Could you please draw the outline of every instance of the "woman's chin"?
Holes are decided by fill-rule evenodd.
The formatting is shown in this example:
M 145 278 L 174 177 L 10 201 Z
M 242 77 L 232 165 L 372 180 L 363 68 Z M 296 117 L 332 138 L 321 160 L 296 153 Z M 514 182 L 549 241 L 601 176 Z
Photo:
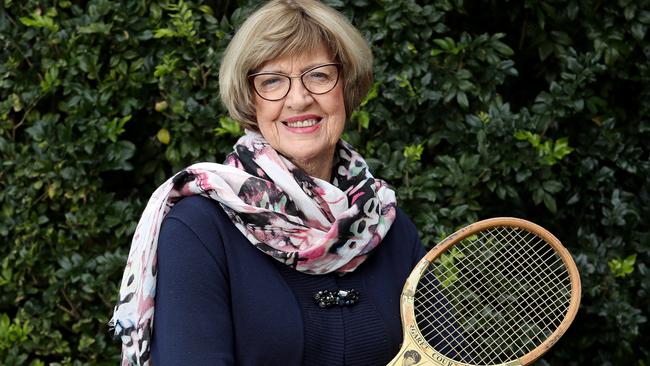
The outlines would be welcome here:
M 312 142 L 311 144 L 298 142 L 290 147 L 284 150 L 283 155 L 287 157 L 289 160 L 301 163 L 312 161 L 321 161 L 329 159 L 332 159 L 330 149 L 325 148 L 324 146 L 321 148 L 317 145 Z

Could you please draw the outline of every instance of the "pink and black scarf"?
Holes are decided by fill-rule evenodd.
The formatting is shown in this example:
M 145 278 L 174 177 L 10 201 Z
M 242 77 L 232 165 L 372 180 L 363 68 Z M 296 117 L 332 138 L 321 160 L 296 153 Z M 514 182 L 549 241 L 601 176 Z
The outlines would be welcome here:
M 382 240 L 395 219 L 395 194 L 383 181 L 373 178 L 365 161 L 350 145 L 341 140 L 337 146 L 331 182 L 309 176 L 275 151 L 259 133 L 249 131 L 234 145 L 234 152 L 229 155 L 224 164 L 200 163 L 190 166 L 161 185 L 152 195 L 136 228 L 121 285 L 119 301 L 110 324 L 123 344 L 122 365 L 150 366 L 150 339 L 153 325 L 156 282 L 156 252 L 158 236 L 162 220 L 176 202 L 183 197 L 198 194 L 218 201 L 236 226 L 255 247 L 277 260 L 302 272 L 315 275 L 335 272 L 343 274 L 355 270 Z

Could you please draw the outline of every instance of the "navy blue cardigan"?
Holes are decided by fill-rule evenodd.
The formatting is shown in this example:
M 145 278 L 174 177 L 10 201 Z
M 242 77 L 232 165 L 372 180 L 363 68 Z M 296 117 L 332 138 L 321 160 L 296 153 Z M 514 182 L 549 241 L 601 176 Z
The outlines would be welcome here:
M 200 196 L 191 196 L 177 203 L 163 222 L 158 245 L 158 278 L 152 344 L 153 365 L 211 365 L 384 365 L 397 354 L 402 337 L 399 303 L 402 287 L 411 270 L 424 253 L 415 228 L 402 211 L 398 210 L 396 220 L 383 241 L 363 264 L 350 274 L 307 275 L 296 271 L 274 260 L 251 245 L 232 223 L 218 203 Z M 353 289 L 360 291 L 360 300 L 355 306 L 320 309 L 312 300 L 313 293 L 319 290 Z

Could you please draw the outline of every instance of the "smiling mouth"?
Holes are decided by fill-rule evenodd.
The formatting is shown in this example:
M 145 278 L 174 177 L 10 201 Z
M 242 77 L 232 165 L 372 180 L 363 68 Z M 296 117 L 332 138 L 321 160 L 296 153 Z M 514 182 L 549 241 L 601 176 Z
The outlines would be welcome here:
M 282 123 L 291 128 L 304 128 L 311 127 L 315 125 L 320 122 L 320 119 L 309 119 L 305 120 L 292 122 L 287 122 L 285 121 Z

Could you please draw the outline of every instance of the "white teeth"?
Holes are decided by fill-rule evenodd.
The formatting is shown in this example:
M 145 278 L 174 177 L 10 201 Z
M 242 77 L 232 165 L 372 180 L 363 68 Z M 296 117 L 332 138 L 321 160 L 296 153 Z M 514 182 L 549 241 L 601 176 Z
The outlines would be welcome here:
M 287 126 L 289 127 L 296 128 L 301 128 L 314 126 L 318 121 L 315 119 L 309 119 L 311 120 L 306 120 L 294 122 L 287 122 Z

